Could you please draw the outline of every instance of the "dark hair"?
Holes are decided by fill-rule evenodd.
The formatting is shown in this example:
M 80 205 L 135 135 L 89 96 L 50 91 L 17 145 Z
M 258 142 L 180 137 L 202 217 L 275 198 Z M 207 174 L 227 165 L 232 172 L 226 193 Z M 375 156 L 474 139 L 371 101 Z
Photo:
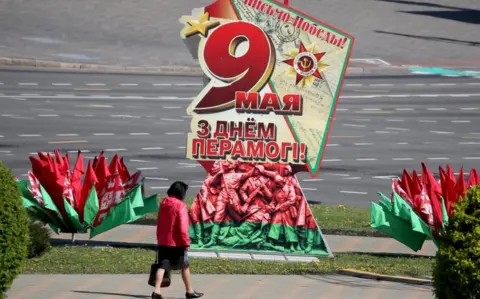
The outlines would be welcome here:
M 186 193 L 188 189 L 188 185 L 186 183 L 179 181 L 175 181 L 170 187 L 167 192 L 167 195 L 170 196 L 175 197 L 181 200 L 184 200 Z

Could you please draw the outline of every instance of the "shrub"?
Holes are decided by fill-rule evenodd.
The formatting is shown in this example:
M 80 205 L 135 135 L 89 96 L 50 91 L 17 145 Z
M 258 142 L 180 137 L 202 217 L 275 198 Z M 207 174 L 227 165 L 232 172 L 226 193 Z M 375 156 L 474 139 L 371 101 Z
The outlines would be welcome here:
M 30 243 L 28 253 L 28 258 L 32 258 L 40 256 L 51 248 L 50 241 L 50 231 L 45 227 L 43 223 L 34 221 L 30 221 L 29 227 Z
M 0 161 L 0 298 L 4 298 L 7 291 L 16 277 L 22 270 L 27 258 L 27 248 L 29 243 L 28 230 L 28 217 L 26 211 L 23 206 L 19 188 L 13 178 L 11 171 Z
M 480 298 L 480 192 L 480 185 L 467 191 L 466 198 L 460 199 L 458 204 L 455 205 L 454 216 L 450 218 L 449 223 L 438 239 L 439 241 L 439 247 L 433 269 L 433 283 L 434 293 L 437 299 L 452 299 L 456 298 L 469 299 L 476 299 Z

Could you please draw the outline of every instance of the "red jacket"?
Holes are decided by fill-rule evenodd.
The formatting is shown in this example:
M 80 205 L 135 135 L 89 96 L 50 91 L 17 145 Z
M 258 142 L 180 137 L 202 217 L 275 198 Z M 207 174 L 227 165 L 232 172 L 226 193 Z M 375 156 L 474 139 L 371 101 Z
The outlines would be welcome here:
M 157 227 L 157 243 L 161 246 L 184 247 L 190 246 L 189 229 L 189 218 L 186 204 L 183 201 L 173 197 L 166 197 L 161 203 L 158 216 Z

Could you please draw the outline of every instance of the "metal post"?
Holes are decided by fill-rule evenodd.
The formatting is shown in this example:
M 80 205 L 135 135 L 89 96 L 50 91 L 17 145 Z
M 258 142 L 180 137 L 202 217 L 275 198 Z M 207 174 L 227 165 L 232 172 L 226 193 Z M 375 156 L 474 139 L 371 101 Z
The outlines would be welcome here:
M 72 233 L 71 240 L 72 245 L 74 245 L 75 241 L 75 233 Z

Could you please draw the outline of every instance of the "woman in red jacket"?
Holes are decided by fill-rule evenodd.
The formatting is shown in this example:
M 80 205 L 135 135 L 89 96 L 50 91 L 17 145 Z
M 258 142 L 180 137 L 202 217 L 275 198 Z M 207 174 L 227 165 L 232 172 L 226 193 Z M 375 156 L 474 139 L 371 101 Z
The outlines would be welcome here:
M 160 206 L 158 217 L 157 228 L 158 260 L 160 265 L 156 275 L 156 283 L 154 292 L 152 294 L 152 299 L 164 299 L 161 295 L 161 284 L 165 270 L 176 269 L 181 269 L 182 278 L 186 288 L 186 299 L 203 297 L 203 293 L 199 293 L 193 290 L 190 279 L 190 274 L 188 257 L 187 252 L 190 245 L 189 230 L 189 217 L 186 204 L 183 202 L 188 188 L 188 184 L 178 181 L 172 184 L 167 192 L 168 197 L 164 198 Z

